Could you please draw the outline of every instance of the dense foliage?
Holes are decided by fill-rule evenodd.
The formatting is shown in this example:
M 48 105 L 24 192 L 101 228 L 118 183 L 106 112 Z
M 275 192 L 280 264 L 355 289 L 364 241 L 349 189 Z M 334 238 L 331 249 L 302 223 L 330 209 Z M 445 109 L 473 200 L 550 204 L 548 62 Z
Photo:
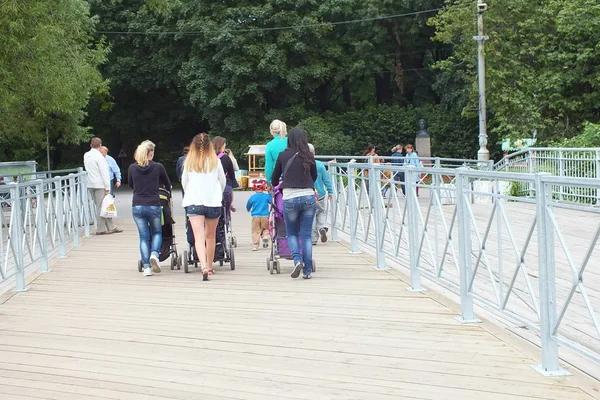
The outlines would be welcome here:
M 55 161 L 65 165 L 78 165 L 90 134 L 100 135 L 115 157 L 122 148 L 130 160 L 135 145 L 145 138 L 157 143 L 157 158 L 170 169 L 182 147 L 200 130 L 226 137 L 242 165 L 248 144 L 268 141 L 268 122 L 277 117 L 290 125 L 306 127 L 320 154 L 360 153 L 368 143 L 375 143 L 380 154 L 388 154 L 393 144 L 413 142 L 421 117 L 427 121 L 434 154 L 449 157 L 475 157 L 477 148 L 477 106 L 476 16 L 475 2 L 468 0 L 347 0 L 230 0 L 218 2 L 207 0 L 84 0 L 20 2 L 12 0 L 0 2 L 0 132 L 0 158 L 39 158 L 44 151 L 43 132 L 49 126 Z M 490 39 L 486 44 L 489 130 L 492 156 L 499 156 L 498 142 L 505 136 L 524 138 L 537 131 L 540 145 L 572 137 L 582 131 L 585 122 L 600 123 L 600 52 L 600 4 L 595 0 L 540 0 L 489 0 L 484 22 Z M 83 143 L 80 148 L 64 146 L 71 143 Z
M 66 1 L 31 1 L 5 0 L 0 3 L 0 160 L 35 158 L 45 146 L 45 127 L 52 133 L 53 142 L 62 146 L 80 142 L 88 137 L 88 130 L 81 125 L 85 115 L 85 110 L 91 93 L 99 93 L 108 90 L 97 67 L 106 60 L 107 49 L 102 41 L 89 42 L 94 25 L 86 2 L 74 0 Z
M 486 44 L 487 58 L 488 107 L 491 112 L 491 128 L 501 136 L 530 137 L 534 130 L 538 131 L 541 142 L 572 136 L 579 131 L 585 121 L 598 121 L 600 117 L 600 53 L 597 48 L 600 41 L 600 3 L 596 0 L 542 0 L 533 2 L 528 0 L 490 0 L 485 15 L 486 34 L 491 38 Z M 470 95 L 472 109 L 476 101 L 476 48 L 470 34 L 476 11 L 471 0 L 457 0 L 451 8 L 432 19 L 432 23 L 437 29 L 436 40 L 453 45 L 453 56 L 437 64 L 446 75 L 459 77 L 465 84 L 463 90 Z

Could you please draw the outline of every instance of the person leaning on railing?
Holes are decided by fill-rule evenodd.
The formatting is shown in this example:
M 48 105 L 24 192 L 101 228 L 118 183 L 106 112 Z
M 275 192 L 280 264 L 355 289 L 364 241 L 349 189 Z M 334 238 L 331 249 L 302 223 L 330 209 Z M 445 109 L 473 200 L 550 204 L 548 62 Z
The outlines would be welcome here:
M 391 163 L 396 166 L 399 167 L 403 166 L 405 162 L 405 156 L 403 152 L 403 144 L 398 144 L 392 148 Z M 403 195 L 406 195 L 405 184 L 405 173 L 402 171 L 398 171 L 394 173 L 393 179 L 395 184 L 400 186 L 402 191 Z
M 405 147 L 406 152 L 405 161 L 405 165 L 414 167 L 418 168 L 422 168 L 423 166 L 421 162 L 418 157 L 418 155 L 414 149 L 413 145 L 407 144 Z M 417 184 L 420 182 L 420 178 L 419 174 L 416 174 L 416 180 L 415 180 Z M 417 197 L 419 194 L 419 188 L 417 185 L 416 191 Z

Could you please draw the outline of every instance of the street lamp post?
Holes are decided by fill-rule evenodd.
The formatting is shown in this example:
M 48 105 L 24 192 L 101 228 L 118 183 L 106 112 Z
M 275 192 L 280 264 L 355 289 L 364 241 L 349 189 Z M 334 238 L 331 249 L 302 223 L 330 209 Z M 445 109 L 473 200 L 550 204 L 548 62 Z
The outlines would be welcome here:
M 473 37 L 474 40 L 478 42 L 478 76 L 479 98 L 479 140 L 478 161 L 489 161 L 489 151 L 487 147 L 488 142 L 487 131 L 486 93 L 485 92 L 485 57 L 484 46 L 489 37 L 484 35 L 484 30 L 483 17 L 488 6 L 484 3 L 477 4 L 478 12 L 478 35 Z

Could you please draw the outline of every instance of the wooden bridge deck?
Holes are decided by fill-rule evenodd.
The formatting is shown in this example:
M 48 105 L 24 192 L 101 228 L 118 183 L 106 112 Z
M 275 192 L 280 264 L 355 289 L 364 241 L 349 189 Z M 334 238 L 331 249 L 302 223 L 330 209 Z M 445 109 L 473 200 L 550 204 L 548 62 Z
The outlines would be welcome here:
M 289 277 L 291 262 L 282 262 L 282 275 L 268 275 L 265 263 L 267 251 L 250 252 L 249 217 L 241 207 L 248 194 L 235 194 L 240 210 L 235 214 L 234 227 L 238 241 L 236 272 L 220 267 L 210 283 L 201 282 L 201 274 L 163 269 L 163 273 L 145 279 L 137 270 L 137 232 L 130 218 L 123 215 L 118 224 L 126 230 L 123 234 L 88 238 L 64 259 L 56 261 L 51 272 L 35 278 L 28 292 L 2 298 L 0 308 L 0 399 L 13 399 L 395 399 L 600 399 L 598 383 L 571 369 L 572 377 L 544 378 L 529 366 L 538 363 L 538 350 L 487 321 L 478 325 L 461 325 L 452 318 L 458 313 L 456 305 L 432 292 L 414 293 L 406 291 L 406 277 L 395 271 L 376 271 L 370 267 L 375 262 L 366 255 L 351 255 L 342 243 L 319 244 L 315 249 L 319 269 L 311 282 Z M 180 252 L 185 248 L 183 219 L 178 206 L 176 224 Z M 119 209 L 125 211 L 129 200 L 122 195 Z

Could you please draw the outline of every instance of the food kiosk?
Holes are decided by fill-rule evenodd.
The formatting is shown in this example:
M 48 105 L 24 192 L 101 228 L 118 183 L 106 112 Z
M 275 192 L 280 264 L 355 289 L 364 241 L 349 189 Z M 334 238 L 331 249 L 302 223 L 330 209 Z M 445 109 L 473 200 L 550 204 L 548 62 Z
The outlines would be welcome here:
M 266 145 L 250 145 L 248 152 L 244 155 L 248 155 L 248 178 L 247 187 L 251 189 L 254 181 L 262 179 L 266 179 L 265 176 L 264 162 L 261 162 L 261 158 L 265 156 L 266 150 Z

